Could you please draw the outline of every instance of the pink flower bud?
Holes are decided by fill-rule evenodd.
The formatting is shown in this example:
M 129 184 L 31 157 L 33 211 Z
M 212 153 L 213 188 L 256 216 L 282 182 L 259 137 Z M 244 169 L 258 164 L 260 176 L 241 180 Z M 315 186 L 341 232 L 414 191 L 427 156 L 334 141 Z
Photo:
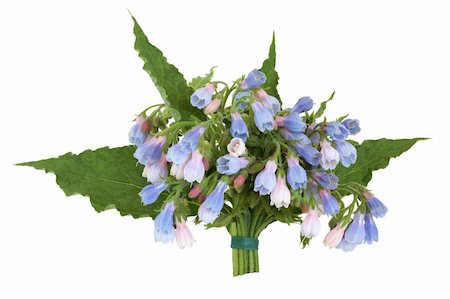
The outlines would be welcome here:
M 140 115 L 136 118 L 136 122 L 139 126 L 142 132 L 147 132 L 151 126 L 149 122 L 146 120 L 144 116 Z
M 241 174 L 239 175 L 235 178 L 233 182 L 234 188 L 239 188 L 243 186 L 246 180 L 246 177 L 243 175 Z
M 206 195 L 202 194 L 200 194 L 198 198 L 199 203 L 201 203 L 206 199 Z
M 204 158 L 203 159 L 202 161 L 206 172 L 210 167 L 210 163 L 209 160 L 208 160 Z
M 181 222 L 177 221 L 176 222 L 175 238 L 178 245 L 180 249 L 182 249 L 186 247 L 190 247 L 193 245 L 194 239 L 187 225 L 183 219 Z
M 341 224 L 339 224 L 329 232 L 328 233 L 325 238 L 323 242 L 326 247 L 327 245 L 330 249 L 336 247 L 341 241 L 344 235 L 346 226 L 341 226 Z
M 286 117 L 280 116 L 276 116 L 275 119 L 275 123 L 279 126 L 284 126 L 285 118 Z
M 207 114 L 212 114 L 216 112 L 220 106 L 221 102 L 219 99 L 213 99 L 204 109 L 204 113 Z
M 201 189 L 199 185 L 195 185 L 190 191 L 188 195 L 188 197 L 192 199 L 196 198 L 200 195 L 201 191 Z
M 255 93 L 255 97 L 259 100 L 261 100 L 267 96 L 268 94 L 262 89 L 258 89 Z

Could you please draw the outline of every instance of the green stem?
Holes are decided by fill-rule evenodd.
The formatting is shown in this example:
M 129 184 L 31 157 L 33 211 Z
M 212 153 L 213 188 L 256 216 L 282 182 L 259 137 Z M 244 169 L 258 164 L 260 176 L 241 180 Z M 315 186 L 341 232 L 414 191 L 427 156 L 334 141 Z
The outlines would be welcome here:
M 252 250 L 236 249 L 232 248 L 233 270 L 233 275 L 235 276 L 242 275 L 250 273 L 259 272 L 258 250 Z M 229 229 L 231 236 L 248 237 L 249 233 L 248 222 L 252 223 L 252 220 L 246 221 L 246 218 L 241 214 L 235 221 L 230 224 Z

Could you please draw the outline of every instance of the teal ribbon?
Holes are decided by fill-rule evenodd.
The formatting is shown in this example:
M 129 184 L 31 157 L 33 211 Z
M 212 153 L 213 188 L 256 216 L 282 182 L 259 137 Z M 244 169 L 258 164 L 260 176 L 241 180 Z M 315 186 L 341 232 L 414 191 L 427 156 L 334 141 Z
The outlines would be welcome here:
M 258 250 L 259 240 L 256 238 L 242 237 L 232 236 L 231 241 L 231 248 L 235 249 L 248 250 Z

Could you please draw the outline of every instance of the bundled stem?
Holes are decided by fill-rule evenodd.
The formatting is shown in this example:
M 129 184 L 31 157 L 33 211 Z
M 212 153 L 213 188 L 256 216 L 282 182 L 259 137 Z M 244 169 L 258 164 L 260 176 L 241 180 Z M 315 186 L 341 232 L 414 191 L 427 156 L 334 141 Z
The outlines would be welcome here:
M 236 217 L 232 223 L 228 227 L 229 232 L 232 237 L 258 238 L 263 229 L 276 220 L 262 212 L 264 211 L 260 204 L 254 209 L 248 210 Z M 233 272 L 233 276 L 243 275 L 250 273 L 259 272 L 259 261 L 258 250 L 241 249 L 233 248 L 232 250 Z

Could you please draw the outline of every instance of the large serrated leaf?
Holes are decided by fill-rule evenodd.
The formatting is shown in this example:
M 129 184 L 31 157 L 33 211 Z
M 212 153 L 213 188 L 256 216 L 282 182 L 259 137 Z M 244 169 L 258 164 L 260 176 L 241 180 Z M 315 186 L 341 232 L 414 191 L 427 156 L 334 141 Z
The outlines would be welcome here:
M 260 70 L 266 75 L 267 79 L 263 86 L 270 95 L 274 96 L 281 102 L 280 96 L 277 91 L 277 87 L 279 78 L 277 71 L 275 70 L 276 62 L 276 52 L 275 37 L 275 33 L 273 33 L 272 41 L 269 50 L 269 54 L 268 58 L 264 61 L 262 66 Z
M 140 58 L 144 61 L 143 69 L 148 73 L 161 95 L 167 106 L 178 111 L 182 121 L 189 119 L 191 115 L 203 120 L 205 116 L 202 111 L 192 106 L 191 106 L 189 98 L 193 94 L 194 90 L 188 86 L 184 77 L 183 76 L 174 65 L 170 64 L 159 49 L 150 43 L 147 37 L 134 17 L 132 16 L 134 23 L 134 33 L 136 38 L 135 43 L 135 48 L 138 53 Z M 181 120 L 177 118 L 178 114 L 173 115 L 176 120 Z
M 411 148 L 417 141 L 427 139 L 425 138 L 416 138 L 414 139 L 401 139 L 395 140 L 389 139 L 367 140 L 361 144 L 356 146 L 358 155 L 356 163 L 349 168 L 346 168 L 341 165 L 337 167 L 334 173 L 339 177 L 339 184 L 344 184 L 352 182 L 355 182 L 362 185 L 367 186 L 372 177 L 372 172 L 379 169 L 382 169 L 388 166 L 390 159 L 400 156 L 404 152 Z M 342 190 L 338 191 L 343 195 L 348 195 L 349 192 Z
M 45 160 L 17 164 L 23 166 L 30 166 L 36 169 L 44 170 L 48 173 L 54 173 L 58 184 L 67 196 L 79 194 L 89 197 L 92 205 L 98 213 L 105 210 L 114 208 L 118 210 L 122 216 L 131 215 L 135 218 L 150 216 L 155 217 L 164 198 L 163 193 L 155 204 L 148 206 L 142 205 L 138 192 L 147 184 L 146 180 L 142 176 L 142 166 L 137 164 L 132 154 L 135 150 L 135 146 L 124 146 L 126 147 L 112 148 L 104 147 L 93 151 L 87 150 L 78 155 L 68 153 L 62 156 Z

